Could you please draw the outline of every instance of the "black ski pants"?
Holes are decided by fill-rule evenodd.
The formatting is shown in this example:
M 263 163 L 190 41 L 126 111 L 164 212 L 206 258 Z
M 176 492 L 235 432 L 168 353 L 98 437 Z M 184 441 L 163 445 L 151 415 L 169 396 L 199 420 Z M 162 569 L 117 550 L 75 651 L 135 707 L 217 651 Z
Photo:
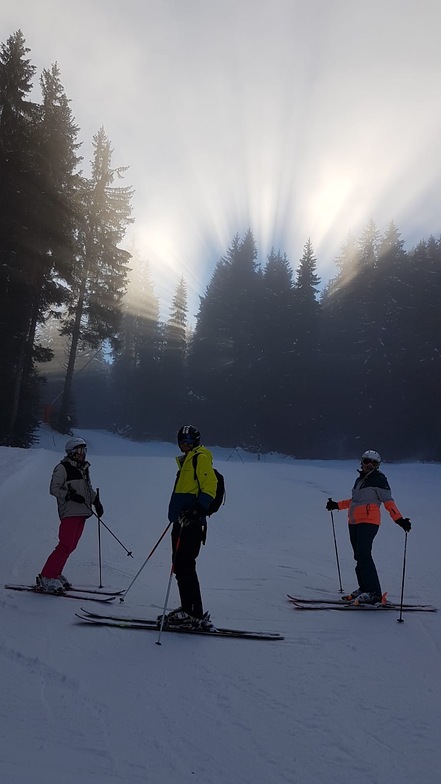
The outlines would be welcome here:
M 357 578 L 359 588 L 364 592 L 369 592 L 381 597 L 382 595 L 381 588 L 376 568 L 372 556 L 372 547 L 373 541 L 379 529 L 378 525 L 367 523 L 359 523 L 357 524 L 349 524 L 349 534 L 356 564 L 355 571 Z
M 196 570 L 196 559 L 200 552 L 202 537 L 202 526 L 196 523 L 192 523 L 184 527 L 175 522 L 172 529 L 172 547 L 174 571 L 178 586 L 182 609 L 193 617 L 202 618 L 203 614 L 203 608 L 199 582 Z

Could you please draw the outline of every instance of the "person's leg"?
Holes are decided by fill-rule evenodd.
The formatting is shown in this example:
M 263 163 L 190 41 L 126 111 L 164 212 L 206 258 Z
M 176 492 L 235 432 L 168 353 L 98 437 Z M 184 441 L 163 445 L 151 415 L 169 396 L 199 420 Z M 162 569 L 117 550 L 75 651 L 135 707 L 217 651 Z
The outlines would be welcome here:
M 178 549 L 176 550 L 177 543 L 181 527 L 175 525 L 172 532 L 172 538 L 174 565 L 174 571 L 178 586 L 182 608 L 188 614 L 201 619 L 203 615 L 203 609 L 199 582 L 196 570 L 196 559 L 200 551 L 201 543 L 201 527 L 197 525 L 190 525 L 184 528 L 183 526 Z
M 381 597 L 382 593 L 377 571 L 372 556 L 372 546 L 374 538 L 378 532 L 379 526 L 367 523 L 349 525 L 351 542 L 354 552 L 354 557 L 356 561 L 356 573 L 360 588 L 365 592 L 371 593 L 377 596 Z
M 70 555 L 76 548 L 83 532 L 86 518 L 82 516 L 70 517 L 61 519 L 59 530 L 59 541 L 53 552 L 49 556 L 41 572 L 41 576 L 49 578 L 56 578 L 62 573 L 66 562 Z
M 362 584 L 363 580 L 363 576 L 360 569 L 358 568 L 357 557 L 357 549 L 358 531 L 359 525 L 355 524 L 349 524 L 348 526 L 351 546 L 352 546 L 354 559 L 356 561 L 355 572 L 358 584 L 359 589 L 363 592 L 367 590 Z
M 364 593 L 367 589 L 363 584 L 363 575 L 362 570 L 358 567 L 357 552 L 358 533 L 359 525 L 354 525 L 350 523 L 348 527 L 349 529 L 349 537 L 352 546 L 352 550 L 354 554 L 355 568 L 355 575 L 357 579 L 359 589 Z

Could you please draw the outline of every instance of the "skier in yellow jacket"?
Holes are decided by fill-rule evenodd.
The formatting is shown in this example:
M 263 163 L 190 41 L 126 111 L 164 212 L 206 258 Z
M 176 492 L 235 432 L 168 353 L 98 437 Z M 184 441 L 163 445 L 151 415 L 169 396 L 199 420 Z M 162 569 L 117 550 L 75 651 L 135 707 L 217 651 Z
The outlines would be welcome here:
M 167 614 L 164 623 L 170 625 L 209 629 L 213 627 L 208 612 L 204 614 L 199 582 L 196 570 L 196 559 L 199 555 L 201 544 L 205 541 L 206 515 L 212 501 L 216 495 L 217 479 L 212 466 L 212 456 L 210 451 L 200 443 L 201 437 L 199 430 L 191 424 L 181 427 L 177 435 L 178 444 L 183 455 L 177 457 L 178 472 L 169 505 L 169 521 L 173 523 L 172 538 L 173 569 L 177 582 L 181 602 L 181 606 Z
M 358 581 L 358 587 L 347 598 L 361 604 L 374 604 L 381 601 L 382 593 L 377 571 L 372 556 L 372 544 L 381 524 L 381 513 L 380 509 L 382 502 L 392 518 L 407 534 L 411 529 L 410 518 L 403 518 L 393 499 L 387 478 L 379 469 L 382 457 L 374 450 L 367 450 L 361 457 L 361 467 L 353 488 L 351 498 L 336 502 L 330 498 L 325 506 L 328 511 L 348 509 L 348 522 L 349 534 L 356 564 L 355 570 Z

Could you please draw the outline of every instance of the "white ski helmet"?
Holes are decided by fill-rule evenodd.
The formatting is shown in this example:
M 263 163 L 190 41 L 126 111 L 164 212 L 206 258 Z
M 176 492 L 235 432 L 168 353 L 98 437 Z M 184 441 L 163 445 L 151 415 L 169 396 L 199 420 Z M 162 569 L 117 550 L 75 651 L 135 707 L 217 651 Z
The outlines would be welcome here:
M 381 457 L 379 453 L 377 451 L 373 450 L 368 450 L 363 453 L 361 460 L 363 462 L 370 462 L 375 463 L 379 465 L 381 462 Z
M 75 437 L 70 439 L 69 439 L 65 446 L 65 450 L 67 454 L 68 454 L 76 450 L 77 448 L 82 447 L 87 449 L 87 443 L 83 438 L 79 437 Z

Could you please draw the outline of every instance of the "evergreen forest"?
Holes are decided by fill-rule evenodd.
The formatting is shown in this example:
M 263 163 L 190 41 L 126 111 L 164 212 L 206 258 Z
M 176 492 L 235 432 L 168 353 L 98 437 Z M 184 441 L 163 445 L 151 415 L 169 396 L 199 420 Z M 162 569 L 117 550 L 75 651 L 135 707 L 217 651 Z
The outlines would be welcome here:
M 74 428 L 108 429 L 135 440 L 175 440 L 177 429 L 186 422 L 198 425 L 205 444 L 242 448 L 256 452 L 277 451 L 300 458 L 351 459 L 370 447 L 387 459 L 441 460 L 441 237 L 422 238 L 416 246 L 406 251 L 398 226 L 386 215 L 387 229 L 381 232 L 371 218 L 357 237 L 349 231 L 343 239 L 332 279 L 322 288 L 312 239 L 301 238 L 302 257 L 291 261 L 282 250 L 273 249 L 262 263 L 251 228 L 242 227 L 217 263 L 199 305 L 194 328 L 189 326 L 186 278 L 178 277 L 166 321 L 160 319 L 160 306 L 148 260 L 123 248 L 128 228 L 134 221 L 128 169 L 113 165 L 114 150 L 103 126 L 96 130 L 89 176 L 83 174 L 80 135 L 56 63 L 39 75 L 40 101 L 31 100 L 37 73 L 20 30 L 0 46 L 0 348 L 2 384 L 0 390 L 0 444 L 27 448 L 35 442 L 42 419 L 66 435 Z

